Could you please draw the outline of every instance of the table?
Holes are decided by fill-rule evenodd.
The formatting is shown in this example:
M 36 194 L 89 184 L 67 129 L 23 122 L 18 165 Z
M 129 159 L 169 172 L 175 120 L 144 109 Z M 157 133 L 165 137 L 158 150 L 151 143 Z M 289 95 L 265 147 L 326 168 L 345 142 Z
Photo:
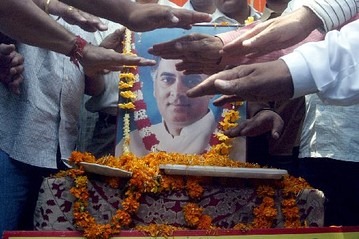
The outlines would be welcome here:
M 259 203 L 254 188 L 244 182 L 241 186 L 233 187 L 225 187 L 218 185 L 213 185 L 205 187 L 205 192 L 202 198 L 198 202 L 199 205 L 205 208 L 205 213 L 211 216 L 215 225 L 222 228 L 230 228 L 239 222 L 247 223 L 253 219 L 252 210 Z M 36 230 L 45 231 L 69 231 L 76 230 L 73 224 L 72 205 L 75 199 L 68 190 L 74 185 L 70 178 L 64 177 L 62 178 L 45 178 L 42 184 L 36 208 L 34 222 Z M 136 216 L 132 219 L 136 225 L 140 225 L 152 223 L 165 223 L 181 226 L 185 225 L 182 208 L 190 199 L 185 192 L 182 191 L 178 192 L 157 194 L 147 194 L 143 196 L 140 201 L 140 207 Z M 89 181 L 88 187 L 90 194 L 89 212 L 94 215 L 97 221 L 103 223 L 108 221 L 119 207 L 121 203 L 121 196 L 125 189 L 116 189 L 110 188 L 107 184 L 100 180 L 95 179 Z M 297 203 L 299 207 L 301 220 L 311 227 L 319 227 L 323 226 L 324 216 L 324 204 L 325 198 L 321 191 L 314 189 L 306 189 L 297 196 Z M 283 219 L 281 214 L 278 214 L 276 228 L 283 228 Z M 277 207 L 280 207 L 280 198 L 275 198 Z

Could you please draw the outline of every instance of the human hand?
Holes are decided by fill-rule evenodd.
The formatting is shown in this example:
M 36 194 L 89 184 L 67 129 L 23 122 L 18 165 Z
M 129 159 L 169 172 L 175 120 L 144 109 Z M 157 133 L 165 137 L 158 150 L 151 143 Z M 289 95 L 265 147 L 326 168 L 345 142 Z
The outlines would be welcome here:
M 266 109 L 260 111 L 253 117 L 245 120 L 241 122 L 235 127 L 224 132 L 227 136 L 231 137 L 244 136 L 252 137 L 261 135 L 268 132 L 271 132 L 271 137 L 274 139 L 278 139 L 283 131 L 284 123 L 283 119 L 278 114 L 271 110 Z
M 121 28 L 116 30 L 112 33 L 106 36 L 100 44 L 99 47 L 102 47 L 107 49 L 111 49 L 117 52 L 122 53 L 123 49 L 123 42 L 125 30 L 125 28 Z M 98 78 L 100 74 L 101 75 L 109 72 L 107 71 L 109 70 L 102 69 L 104 70 L 99 71 L 92 68 L 84 67 L 84 72 L 87 77 L 92 78 Z
M 12 92 L 16 94 L 20 94 L 20 85 L 23 81 L 22 73 L 24 69 L 23 62 L 24 64 L 24 59 L 16 50 L 13 44 L 8 45 L 6 44 L 0 44 L 0 81 Z
M 231 69 L 220 72 L 209 77 L 198 85 L 187 91 L 187 95 L 190 97 L 199 97 L 205 95 L 224 94 L 213 102 L 216 105 L 222 105 L 228 102 L 231 102 L 239 100 L 260 101 L 268 101 L 273 100 L 288 99 L 292 97 L 294 92 L 292 79 L 289 70 L 284 61 L 280 60 L 275 61 L 246 65 L 242 65 Z
M 244 57 L 255 57 L 263 55 L 273 51 L 283 49 L 296 44 L 305 39 L 312 31 L 321 26 L 322 23 L 318 17 L 307 7 L 303 7 L 289 14 L 285 15 L 257 24 L 251 29 L 247 31 L 234 40 L 224 46 L 220 54 L 228 56 L 240 55 Z
M 125 35 L 125 28 L 119 28 L 121 29 L 117 29 L 112 33 L 105 37 L 99 46 L 102 47 L 109 49 L 112 49 L 116 51 L 121 53 L 123 50 L 123 42 Z
M 104 31 L 108 29 L 106 25 L 102 23 L 99 17 L 90 14 L 80 10 L 61 2 L 57 0 L 51 0 L 46 8 L 47 8 L 49 14 L 55 15 L 60 17 L 62 18 L 68 23 L 72 25 L 77 25 L 83 29 L 83 30 L 91 32 L 94 32 L 98 30 L 100 31 Z
M 152 4 L 137 4 L 129 14 L 129 17 L 124 25 L 133 31 L 141 32 L 153 30 L 159 28 L 179 28 L 190 29 L 194 23 L 205 22 L 211 22 L 211 16 L 206 13 L 198 12 L 185 9 L 178 8 L 174 8 L 167 6 L 156 4 Z
M 198 33 L 193 33 L 186 36 L 181 37 L 170 41 L 157 44 L 154 45 L 147 51 L 151 54 L 167 59 L 181 59 L 183 62 L 176 64 L 177 70 L 182 71 L 186 74 L 212 74 L 224 69 L 224 66 L 220 67 L 218 64 L 221 58 L 219 52 L 222 48 L 223 44 L 220 38 L 210 35 Z
M 157 63 L 153 60 L 145 59 L 145 58 L 137 56 L 121 54 L 111 49 L 107 49 L 103 47 L 94 46 L 90 44 L 86 44 L 83 50 L 83 55 L 80 60 L 80 63 L 83 67 L 85 72 L 90 75 L 94 75 L 108 71 L 120 71 L 124 65 L 150 66 Z

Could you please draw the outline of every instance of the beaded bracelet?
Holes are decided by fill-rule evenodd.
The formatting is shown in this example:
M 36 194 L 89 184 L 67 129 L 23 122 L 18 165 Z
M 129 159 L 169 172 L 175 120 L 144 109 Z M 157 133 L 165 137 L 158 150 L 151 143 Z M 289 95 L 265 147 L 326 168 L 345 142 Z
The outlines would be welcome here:
M 76 36 L 76 40 L 74 45 L 72 49 L 68 55 L 66 55 L 70 57 L 70 61 L 76 65 L 78 68 L 79 66 L 79 62 L 83 56 L 83 52 L 84 48 L 87 44 L 87 41 L 80 37 L 81 36 Z

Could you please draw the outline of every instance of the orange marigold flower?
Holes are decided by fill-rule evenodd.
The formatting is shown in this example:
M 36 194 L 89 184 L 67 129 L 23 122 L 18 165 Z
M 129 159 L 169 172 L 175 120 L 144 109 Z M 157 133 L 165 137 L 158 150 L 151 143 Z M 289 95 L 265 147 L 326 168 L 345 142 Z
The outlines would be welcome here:
M 124 210 L 118 210 L 112 219 L 112 223 L 116 225 L 120 225 L 127 226 L 132 222 L 131 215 L 127 212 Z
M 198 223 L 197 229 L 207 230 L 212 228 L 212 218 L 210 216 L 206 215 L 202 215 L 200 218 L 199 225 Z
M 134 198 L 130 196 L 126 197 L 122 202 L 122 204 L 123 210 L 124 210 L 130 213 L 131 214 L 136 213 L 139 207 L 140 203 Z
M 186 185 L 186 189 L 190 198 L 198 199 L 199 198 L 203 195 L 204 189 L 199 183 L 199 180 L 192 177 L 188 179 Z
M 199 207 L 197 204 L 193 203 L 187 203 L 183 208 L 184 216 L 186 223 L 191 227 L 197 227 L 197 226 L 199 223 L 203 212 L 203 208 Z

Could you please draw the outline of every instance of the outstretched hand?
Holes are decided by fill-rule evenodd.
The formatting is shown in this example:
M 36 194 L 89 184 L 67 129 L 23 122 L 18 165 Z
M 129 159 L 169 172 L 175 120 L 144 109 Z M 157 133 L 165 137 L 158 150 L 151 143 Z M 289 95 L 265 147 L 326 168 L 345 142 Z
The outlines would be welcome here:
M 186 74 L 212 74 L 224 69 L 224 66 L 219 66 L 218 64 L 221 58 L 219 51 L 223 48 L 223 43 L 220 38 L 210 35 L 198 33 L 194 33 L 166 42 L 153 45 L 148 51 L 151 54 L 167 59 L 179 59 L 183 62 L 176 64 L 177 70 L 182 71 Z
M 99 72 L 114 71 L 119 71 L 123 68 L 123 64 L 124 65 L 151 66 L 157 63 L 153 60 L 146 59 L 142 57 L 130 55 L 125 55 L 117 52 L 111 49 L 107 49 L 103 47 L 97 47 L 87 43 L 83 51 L 83 56 L 80 61 L 81 64 L 86 72 L 90 74 L 98 74 Z
M 312 31 L 319 27 L 322 23 L 316 15 L 308 8 L 303 7 L 289 14 L 281 16 L 271 20 L 256 24 L 253 28 L 247 31 L 234 40 L 224 46 L 221 52 L 222 55 L 230 56 L 241 55 L 244 57 L 257 57 L 273 51 L 283 49 L 289 47 L 298 43 L 305 39 Z
M 205 13 L 188 10 L 186 9 L 174 8 L 167 6 L 156 4 L 140 4 L 136 7 L 129 14 L 128 20 L 125 25 L 131 30 L 134 31 L 141 32 L 153 30 L 159 28 L 179 28 L 190 29 L 193 24 L 203 22 L 211 22 L 211 17 L 209 14 Z
M 104 31 L 108 29 L 106 25 L 102 23 L 102 21 L 98 17 L 77 9 L 70 6 L 67 6 L 66 11 L 65 10 L 61 16 L 66 22 L 73 25 L 77 25 L 83 29 L 84 30 L 90 32 L 94 32 L 98 30 L 100 31 Z
M 265 133 L 270 132 L 273 139 L 278 139 L 283 131 L 284 126 L 284 122 L 280 116 L 273 111 L 269 110 L 262 110 L 254 116 L 239 123 L 239 125 L 231 129 L 226 131 L 225 134 L 230 137 L 245 136 L 252 137 L 261 135 Z
M 98 31 L 96 30 L 102 31 L 107 30 L 107 26 L 101 22 L 100 18 L 96 16 L 90 14 L 68 5 L 60 1 L 56 0 L 52 0 L 48 2 L 41 0 L 33 0 L 38 6 L 42 6 L 44 10 L 48 13 L 62 18 L 68 23 L 72 25 L 77 25 L 86 31 L 93 32 Z
M 291 76 L 289 70 L 283 60 L 276 60 L 276 61 L 239 66 L 231 69 L 220 72 L 211 76 L 187 92 L 188 97 L 199 97 L 205 95 L 223 94 L 224 95 L 214 101 L 214 105 L 222 105 L 228 102 L 231 102 L 239 100 L 260 101 L 266 101 L 284 99 L 290 99 L 293 95 L 294 90 Z

